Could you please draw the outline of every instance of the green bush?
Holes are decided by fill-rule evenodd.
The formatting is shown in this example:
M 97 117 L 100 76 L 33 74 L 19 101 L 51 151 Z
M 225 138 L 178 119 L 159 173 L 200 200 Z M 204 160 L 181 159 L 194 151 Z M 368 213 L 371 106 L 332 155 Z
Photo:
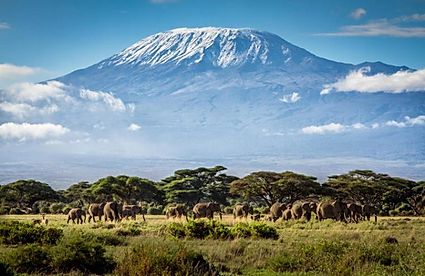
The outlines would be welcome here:
M 55 244 L 63 236 L 63 232 L 61 229 L 53 228 L 46 228 L 42 226 L 35 226 L 31 224 L 14 221 L 8 222 L 3 220 L 0 224 L 0 241 L 5 244 L 26 244 L 30 243 L 51 244 Z
M 239 222 L 232 227 L 231 232 L 235 238 L 248 238 L 252 236 L 252 233 L 249 223 Z
M 277 239 L 280 237 L 279 236 L 275 227 L 273 227 L 264 223 L 258 222 L 254 222 L 250 224 L 250 229 L 251 227 L 253 237 L 259 238 L 270 239 Z
M 13 276 L 14 274 L 11 268 L 8 264 L 3 261 L 0 261 L 0 275 L 7 276 Z
M 54 214 L 58 214 L 62 213 L 64 208 L 66 205 L 63 203 L 59 202 L 57 203 L 52 203 L 49 208 L 50 209 L 50 213 Z
M 157 240 L 147 240 L 143 241 L 136 247 L 127 249 L 118 263 L 117 268 L 113 274 L 122 275 L 206 275 L 217 275 L 217 273 L 212 265 L 207 262 L 201 254 L 193 252 L 182 245 L 181 243 L 169 241 L 162 241 L 155 239 Z
M 208 237 L 215 239 L 233 239 L 233 237 L 232 233 L 230 229 L 224 225 L 220 223 L 214 222 L 216 221 L 211 221 L 210 223 L 212 228 Z
M 67 236 L 59 242 L 56 246 L 52 248 L 52 264 L 57 273 L 67 273 L 74 270 L 78 270 L 84 273 L 91 273 L 100 274 L 109 273 L 115 268 L 115 263 L 112 258 L 105 255 L 105 248 L 97 241 L 93 239 L 93 236 L 75 232 Z
M 166 228 L 167 233 L 174 237 L 179 238 L 179 239 L 182 238 L 186 237 L 186 228 L 184 224 L 175 222 L 171 222 L 173 223 L 168 224 Z
M 162 215 L 163 213 L 163 212 L 162 208 L 156 207 L 149 207 L 147 210 L 147 214 L 150 215 Z
M 48 248 L 33 244 L 34 245 L 27 245 L 18 247 L 16 250 L 11 251 L 7 257 L 9 266 L 14 271 L 18 273 L 33 273 L 42 274 L 46 273 L 51 272 L 52 268 L 50 264 L 51 264 L 51 257 L 48 251 Z
M 7 206 L 1 206 L 0 209 L 0 215 L 4 215 L 9 214 L 11 207 Z
M 25 212 L 19 208 L 12 208 L 9 210 L 9 214 L 14 215 L 19 214 L 17 215 L 21 214 L 25 214 Z
M 189 221 L 186 225 L 186 233 L 188 237 L 192 238 L 203 239 L 210 235 L 213 230 L 212 231 L 212 226 L 207 220 L 201 219 L 202 220 L 197 220 Z

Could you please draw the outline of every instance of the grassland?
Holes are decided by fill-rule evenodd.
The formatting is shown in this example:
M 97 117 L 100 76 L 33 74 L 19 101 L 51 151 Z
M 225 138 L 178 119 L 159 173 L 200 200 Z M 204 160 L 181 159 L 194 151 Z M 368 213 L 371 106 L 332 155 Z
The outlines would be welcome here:
M 238 238 L 228 240 L 220 239 L 196 239 L 192 238 L 178 239 L 170 235 L 167 230 L 173 220 L 166 220 L 164 216 L 146 216 L 146 223 L 139 218 L 135 221 L 125 221 L 116 224 L 101 222 L 81 225 L 67 224 L 65 215 L 47 215 L 50 227 L 62 229 L 65 240 L 84 235 L 102 242 L 107 257 L 113 260 L 116 265 L 111 274 L 132 275 L 170 275 L 190 275 L 207 273 L 206 270 L 185 270 L 189 259 L 203 258 L 210 267 L 209 273 L 229 275 L 241 274 L 248 275 L 425 275 L 425 218 L 409 217 L 379 217 L 377 222 L 361 222 L 357 224 L 348 224 L 331 221 L 318 222 L 314 220 L 310 222 L 297 221 L 265 223 L 276 228 L 279 235 L 278 239 Z M 0 217 L 0 221 L 17 221 L 31 223 L 34 218 L 39 218 L 39 215 L 8 215 Z M 11 260 L 10 256 L 22 246 L 0 244 L 0 259 Z M 235 221 L 230 216 L 224 216 L 222 223 L 227 227 L 231 227 L 242 220 Z M 73 275 L 83 273 L 76 269 L 71 271 Z M 181 219 L 180 224 L 187 223 Z

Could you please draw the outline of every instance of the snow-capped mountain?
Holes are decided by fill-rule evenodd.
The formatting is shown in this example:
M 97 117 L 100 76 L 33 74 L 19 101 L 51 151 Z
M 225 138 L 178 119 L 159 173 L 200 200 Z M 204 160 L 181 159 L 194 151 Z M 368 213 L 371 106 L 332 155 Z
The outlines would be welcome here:
M 67 127 L 66 138 L 48 140 L 43 147 L 53 148 L 65 154 L 78 153 L 80 157 L 91 162 L 106 154 L 113 155 L 118 165 L 118 157 L 145 158 L 167 158 L 178 159 L 181 168 L 184 159 L 203 165 L 221 163 L 240 172 L 262 169 L 284 170 L 291 169 L 324 177 L 328 174 L 359 168 L 375 169 L 385 172 L 416 178 L 424 178 L 423 169 L 425 161 L 425 93 L 400 90 L 357 93 L 355 88 L 347 90 L 346 85 L 331 85 L 351 76 L 348 86 L 357 85 L 369 77 L 386 76 L 402 72 L 414 73 L 413 69 L 376 62 L 367 62 L 355 65 L 333 61 L 319 57 L 286 41 L 275 34 L 249 29 L 209 28 L 177 29 L 152 35 L 143 39 L 118 53 L 93 65 L 39 85 L 51 86 L 59 93 L 48 98 L 45 105 L 13 120 L 27 122 L 30 115 L 35 122 L 46 121 Z M 10 143 L 4 151 L 21 153 L 19 144 L 15 151 Z M 2 113 L 3 122 L 10 121 L 9 114 Z M 371 87 L 363 84 L 358 87 L 366 90 Z M 124 168 L 128 161 L 120 161 L 120 166 Z M 8 104 L 12 104 L 10 98 L 2 97 Z M 343 87 L 345 92 L 331 92 Z M 76 160 L 73 164 L 84 163 Z

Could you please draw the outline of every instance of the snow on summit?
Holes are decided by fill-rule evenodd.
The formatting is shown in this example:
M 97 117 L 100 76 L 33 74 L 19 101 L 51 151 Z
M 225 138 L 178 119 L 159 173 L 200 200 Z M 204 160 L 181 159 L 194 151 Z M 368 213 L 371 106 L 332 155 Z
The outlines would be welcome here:
M 308 52 L 291 44 L 274 34 L 247 29 L 221 28 L 207 27 L 205 28 L 180 28 L 152 35 L 138 42 L 114 56 L 101 65 L 119 65 L 126 64 L 151 65 L 151 66 L 170 63 L 192 65 L 190 64 L 204 63 L 223 68 L 237 65 L 258 63 L 262 64 L 283 63 L 290 61 L 294 55 L 312 56 Z

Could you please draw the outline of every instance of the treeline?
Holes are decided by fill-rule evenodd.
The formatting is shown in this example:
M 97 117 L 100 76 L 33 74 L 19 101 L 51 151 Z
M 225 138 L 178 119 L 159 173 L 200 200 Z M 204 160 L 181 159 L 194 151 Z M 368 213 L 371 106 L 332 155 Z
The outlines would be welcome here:
M 231 210 L 231 206 L 241 202 L 249 202 L 257 212 L 267 212 L 269 207 L 276 202 L 291 204 L 300 200 L 307 200 L 340 199 L 346 202 L 356 202 L 362 204 L 369 204 L 376 207 L 380 215 L 425 215 L 425 181 L 416 182 L 411 180 L 382 174 L 367 170 L 359 170 L 351 171 L 345 174 L 329 176 L 325 183 L 319 183 L 316 177 L 303 175 L 288 171 L 280 173 L 264 171 L 254 172 L 241 178 L 223 173 L 226 169 L 223 165 L 210 168 L 185 169 L 175 171 L 173 175 L 156 182 L 145 178 L 121 175 L 102 178 L 92 183 L 84 182 L 73 184 L 67 189 L 55 191 L 48 184 L 33 180 L 19 180 L 15 182 L 0 186 L 0 214 L 41 213 L 66 213 L 70 208 L 79 207 L 85 207 L 94 202 L 102 202 L 114 200 L 132 204 L 142 203 L 148 214 L 162 214 L 166 206 L 174 204 L 184 204 L 190 208 L 198 202 L 216 201 L 223 206 L 225 210 Z

